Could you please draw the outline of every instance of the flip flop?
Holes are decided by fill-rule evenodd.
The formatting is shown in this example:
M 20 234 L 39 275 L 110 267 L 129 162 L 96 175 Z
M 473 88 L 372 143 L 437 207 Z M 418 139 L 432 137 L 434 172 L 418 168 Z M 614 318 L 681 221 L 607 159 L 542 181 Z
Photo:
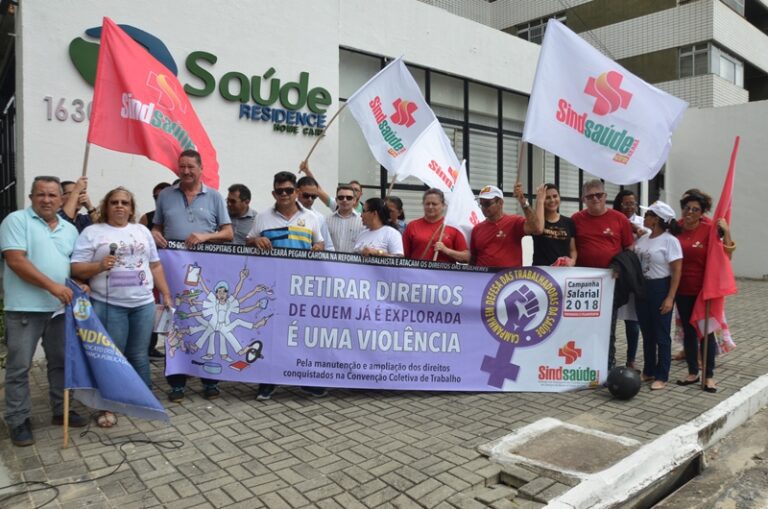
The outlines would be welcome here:
M 113 412 L 103 411 L 97 416 L 96 423 L 98 427 L 103 428 L 110 428 L 116 425 L 118 421 L 117 417 Z
M 678 380 L 677 379 L 676 384 L 680 386 L 686 386 L 700 383 L 700 377 L 695 378 L 697 379 L 691 380 Z

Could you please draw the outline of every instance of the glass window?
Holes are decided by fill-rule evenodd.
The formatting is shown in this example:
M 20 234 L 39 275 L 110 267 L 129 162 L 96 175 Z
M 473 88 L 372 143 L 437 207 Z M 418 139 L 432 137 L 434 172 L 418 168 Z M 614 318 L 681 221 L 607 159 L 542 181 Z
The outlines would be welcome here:
M 487 185 L 498 185 L 497 144 L 496 134 L 475 129 L 470 129 L 469 136 L 470 145 L 469 150 L 468 170 L 471 176 L 471 182 L 480 187 Z M 504 191 L 511 191 L 511 188 L 505 188 Z
M 381 70 L 381 59 L 349 51 L 341 50 L 339 63 L 340 69 L 339 85 L 341 98 L 345 99 L 349 97 L 372 77 Z
M 517 36 L 530 42 L 537 44 L 541 44 L 545 33 L 547 23 L 550 18 L 554 18 L 565 24 L 566 22 L 566 17 L 565 13 L 559 13 L 547 17 L 536 19 L 517 26 Z
M 679 72 L 681 78 L 704 75 L 710 73 L 710 67 L 709 63 L 710 55 L 710 46 L 707 42 L 700 44 L 680 48 L 679 59 Z

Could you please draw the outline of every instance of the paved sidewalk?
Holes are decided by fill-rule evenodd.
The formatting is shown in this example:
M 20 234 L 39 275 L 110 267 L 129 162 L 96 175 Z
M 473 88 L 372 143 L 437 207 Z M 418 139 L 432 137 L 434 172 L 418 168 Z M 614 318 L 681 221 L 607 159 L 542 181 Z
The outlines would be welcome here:
M 131 444 L 124 447 L 129 459 L 117 472 L 102 479 L 60 487 L 57 499 L 45 507 L 74 508 L 231 508 L 480 507 L 536 507 L 568 489 L 566 485 L 522 471 L 505 473 L 477 451 L 477 446 L 506 435 L 517 428 L 547 417 L 647 442 L 705 412 L 768 370 L 768 281 L 739 281 L 740 294 L 729 299 L 727 314 L 737 349 L 721 358 L 715 373 L 720 390 L 711 395 L 692 387 L 669 386 L 666 390 L 651 393 L 645 385 L 637 397 L 627 402 L 614 400 L 604 389 L 562 394 L 394 392 L 331 390 L 327 398 L 311 399 L 292 388 L 280 387 L 270 401 L 256 401 L 253 386 L 223 382 L 221 398 L 210 403 L 201 397 L 199 381 L 191 382 L 192 393 L 182 405 L 168 404 L 171 426 L 121 417 L 118 426 L 110 430 L 97 429 L 81 438 L 74 429 L 69 449 L 61 450 L 62 428 L 49 425 L 45 371 L 38 365 L 32 372 L 35 447 L 13 448 L 4 425 L 0 427 L 0 456 L 14 480 L 46 481 L 53 484 L 91 478 L 111 472 L 122 460 L 117 447 L 100 443 L 99 437 L 107 437 L 118 442 L 126 439 L 183 440 L 181 449 L 164 449 L 152 445 Z M 51 489 L 0 502 L 3 508 L 31 508 L 55 496 Z M 159 364 L 152 368 L 156 393 L 164 403 L 166 386 Z M 673 362 L 671 379 L 683 377 L 687 371 L 683 362 Z M 624 353 L 623 327 L 620 323 L 619 361 Z

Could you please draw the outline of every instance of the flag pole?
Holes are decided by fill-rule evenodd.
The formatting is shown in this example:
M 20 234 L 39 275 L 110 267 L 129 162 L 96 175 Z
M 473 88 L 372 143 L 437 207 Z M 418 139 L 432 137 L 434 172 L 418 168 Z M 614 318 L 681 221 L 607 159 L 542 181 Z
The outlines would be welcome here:
M 396 176 L 397 176 L 394 172 L 389 186 L 388 187 L 385 199 L 390 197 L 392 191 L 396 180 Z
M 86 145 L 84 155 L 84 159 L 82 172 L 82 176 L 86 176 L 89 157 L 90 148 L 91 144 L 90 142 L 86 142 Z
M 69 389 L 64 389 L 63 402 L 63 447 L 64 449 L 68 448 L 69 434 L 69 395 Z
M 331 118 L 326 126 L 323 130 L 323 132 L 315 141 L 305 159 L 305 161 L 309 161 L 308 160 L 314 151 L 319 142 L 326 136 L 327 131 L 341 112 L 347 106 L 348 102 L 345 102 L 337 111 Z
M 709 324 L 710 305 L 710 301 L 708 299 L 705 303 L 704 337 L 703 343 L 701 364 L 702 368 L 701 384 L 702 390 L 706 390 L 706 376 L 707 358 L 708 346 Z

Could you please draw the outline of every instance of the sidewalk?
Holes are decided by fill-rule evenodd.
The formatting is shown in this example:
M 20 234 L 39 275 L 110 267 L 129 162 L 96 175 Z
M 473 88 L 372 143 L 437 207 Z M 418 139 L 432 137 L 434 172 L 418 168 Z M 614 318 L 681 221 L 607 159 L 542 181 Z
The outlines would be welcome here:
M 231 508 L 478 507 L 539 507 L 570 488 L 565 484 L 524 471 L 506 472 L 478 452 L 477 447 L 547 417 L 647 443 L 702 414 L 768 371 L 768 282 L 740 280 L 740 293 L 728 300 L 727 314 L 737 349 L 720 358 L 715 373 L 719 391 L 712 395 L 691 387 L 674 386 L 651 393 L 646 384 L 634 399 L 624 402 L 612 399 L 607 390 L 588 390 L 566 394 L 393 392 L 331 390 L 325 399 L 311 399 L 293 388 L 279 387 L 270 401 L 256 401 L 254 387 L 223 382 L 221 399 L 209 402 L 202 398 L 199 381 L 190 382 L 192 392 L 182 405 L 168 404 L 171 426 L 120 416 L 118 426 L 110 430 L 97 429 L 83 437 L 72 429 L 70 448 L 62 451 L 62 429 L 50 425 L 45 370 L 38 365 L 32 371 L 35 447 L 13 448 L 4 425 L 0 427 L 0 456 L 14 480 L 46 481 L 55 484 L 108 474 L 122 459 L 116 446 L 100 444 L 99 435 L 119 442 L 126 439 L 183 440 L 181 449 L 164 449 L 143 443 L 124 446 L 129 461 L 104 479 L 60 487 L 57 499 L 46 507 L 73 508 Z M 31 508 L 55 496 L 51 489 L 0 502 L 3 508 Z M 156 394 L 164 404 L 166 386 L 159 364 L 152 368 Z M 685 376 L 685 362 L 673 362 L 671 380 Z M 625 344 L 621 323 L 618 344 L 619 362 L 623 360 Z M 86 412 L 77 402 L 74 408 Z

